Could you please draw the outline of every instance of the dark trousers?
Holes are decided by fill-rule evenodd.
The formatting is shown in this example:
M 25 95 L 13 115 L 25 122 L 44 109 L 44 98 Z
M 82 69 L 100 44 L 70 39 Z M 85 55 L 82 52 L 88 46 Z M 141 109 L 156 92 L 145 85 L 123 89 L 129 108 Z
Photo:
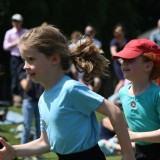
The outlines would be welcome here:
M 155 144 L 146 145 L 142 145 L 144 146 L 136 144 L 136 152 L 135 154 L 136 160 L 160 160 L 160 143 L 153 143 Z
M 103 153 L 100 149 L 98 145 L 98 143 L 96 146 L 92 147 L 92 148 L 85 151 L 80 152 L 71 154 L 63 155 L 57 153 L 57 154 L 59 158 L 59 160 L 106 160 L 106 159 Z
M 18 81 L 19 77 L 19 69 L 22 64 L 23 61 L 22 61 L 21 57 L 13 56 L 11 56 L 10 64 L 11 78 L 11 90 L 12 94 L 19 95 L 19 79 Z

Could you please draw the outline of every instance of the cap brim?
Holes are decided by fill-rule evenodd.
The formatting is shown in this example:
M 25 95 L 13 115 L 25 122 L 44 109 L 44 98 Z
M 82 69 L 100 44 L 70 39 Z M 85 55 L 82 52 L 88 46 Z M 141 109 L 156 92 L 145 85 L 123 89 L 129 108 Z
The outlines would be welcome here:
M 117 53 L 115 54 L 117 55 L 112 56 L 113 59 L 117 59 L 121 58 L 128 59 L 132 59 L 137 57 L 141 55 L 142 54 L 144 53 L 139 52 L 141 51 L 130 49 L 132 50 L 128 49 L 123 49 L 123 50 Z

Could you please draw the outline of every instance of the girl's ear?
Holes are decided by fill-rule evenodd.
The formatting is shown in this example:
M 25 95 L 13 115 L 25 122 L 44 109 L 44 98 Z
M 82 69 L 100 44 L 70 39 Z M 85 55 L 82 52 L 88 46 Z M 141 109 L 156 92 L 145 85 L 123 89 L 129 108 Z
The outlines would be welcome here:
M 51 58 L 52 62 L 53 67 L 54 66 L 60 63 L 60 54 L 55 53 L 55 55 L 54 53 Z
M 152 71 L 154 65 L 152 61 L 150 61 L 146 63 L 146 71 L 150 72 L 151 71 Z

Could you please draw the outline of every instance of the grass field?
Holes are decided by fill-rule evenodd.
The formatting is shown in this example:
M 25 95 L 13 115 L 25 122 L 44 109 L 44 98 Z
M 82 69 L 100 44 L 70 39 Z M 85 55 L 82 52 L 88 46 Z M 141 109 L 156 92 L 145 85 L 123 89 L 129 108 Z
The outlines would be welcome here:
M 11 144 L 18 144 L 20 143 L 19 139 L 17 139 L 15 138 L 16 134 L 12 131 L 18 126 L 14 124 L 12 125 L 0 125 L 0 136 L 5 136 L 3 137 L 7 138 L 8 142 Z M 57 156 L 55 155 L 57 154 L 52 153 L 48 153 L 43 155 L 44 159 L 45 160 L 58 160 Z M 107 160 L 119 160 L 122 158 L 119 156 L 109 156 L 111 157 L 106 157 Z M 9 109 L 16 112 L 21 113 L 21 108 L 14 107 L 10 107 Z M 99 123 L 103 117 L 102 115 L 97 113 L 97 116 Z M 19 160 L 22 158 L 17 159 Z

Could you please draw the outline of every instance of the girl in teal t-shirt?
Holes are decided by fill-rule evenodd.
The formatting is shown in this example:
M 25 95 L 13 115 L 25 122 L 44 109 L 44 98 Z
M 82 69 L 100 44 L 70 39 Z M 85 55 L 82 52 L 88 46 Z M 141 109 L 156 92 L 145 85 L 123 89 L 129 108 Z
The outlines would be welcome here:
M 160 147 L 160 87 L 152 81 L 160 77 L 160 47 L 155 43 L 149 40 L 145 39 L 134 39 L 127 44 L 122 51 L 118 52 L 117 55 L 113 56 L 114 59 L 122 58 L 122 63 L 121 68 L 123 72 L 125 78 L 131 81 L 131 84 L 124 87 L 119 91 L 119 95 L 122 102 L 122 106 L 130 130 L 129 132 L 131 141 L 136 142 L 136 160 L 153 160 L 160 159 L 159 149 Z

